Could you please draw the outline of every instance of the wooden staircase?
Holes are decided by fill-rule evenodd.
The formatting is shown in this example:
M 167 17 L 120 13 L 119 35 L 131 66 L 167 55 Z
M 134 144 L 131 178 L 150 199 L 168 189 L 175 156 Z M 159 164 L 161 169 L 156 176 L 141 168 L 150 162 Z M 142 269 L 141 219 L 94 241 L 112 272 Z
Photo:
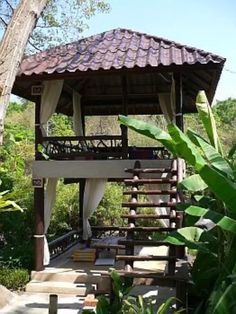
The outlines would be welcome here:
M 175 246 L 156 240 L 152 240 L 150 236 L 154 233 L 163 234 L 167 235 L 170 232 L 175 230 L 181 226 L 181 218 L 176 210 L 176 206 L 178 202 L 177 186 L 178 178 L 177 160 L 173 160 L 169 168 L 141 168 L 141 161 L 136 161 L 133 169 L 125 169 L 125 172 L 132 173 L 133 178 L 123 180 L 127 188 L 123 194 L 125 197 L 130 196 L 129 200 L 122 203 L 122 206 L 129 208 L 129 213 L 121 216 L 122 218 L 127 220 L 127 226 L 118 229 L 126 232 L 126 240 L 120 240 L 117 244 L 125 246 L 125 254 L 115 256 L 117 260 L 125 261 L 125 270 L 119 271 L 121 275 L 132 278 L 139 277 L 150 277 L 175 278 L 176 262 L 178 258 L 178 251 Z M 167 261 L 166 271 L 161 274 L 156 272 L 138 271 L 134 271 L 134 261 Z M 168 254 L 164 256 L 160 255 L 139 255 L 135 254 L 135 246 L 152 247 L 159 247 L 164 245 L 169 247 Z M 168 196 L 169 200 L 164 202 L 162 201 L 156 202 L 139 200 L 142 197 L 147 196 L 154 195 Z M 158 214 L 158 208 L 169 208 L 168 214 Z M 169 222 L 165 227 L 160 224 L 158 227 L 156 222 L 164 219 Z M 153 209 L 153 213 L 143 213 L 143 208 L 148 209 Z M 150 226 L 142 226 L 142 221 L 149 221 Z M 162 189 L 161 184 L 168 184 L 168 189 Z M 156 185 L 160 185 L 160 188 L 156 189 Z M 154 185 L 154 190 L 149 186 Z M 154 227 L 150 222 L 153 222 Z

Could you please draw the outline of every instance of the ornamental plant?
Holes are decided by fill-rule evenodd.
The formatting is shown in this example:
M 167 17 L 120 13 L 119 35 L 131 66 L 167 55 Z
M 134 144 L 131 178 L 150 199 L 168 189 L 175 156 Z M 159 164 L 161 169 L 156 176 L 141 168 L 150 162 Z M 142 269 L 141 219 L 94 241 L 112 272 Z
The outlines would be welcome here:
M 125 125 L 139 133 L 160 142 L 172 153 L 175 158 L 182 158 L 196 172 L 178 184 L 180 188 L 192 196 L 190 202 L 180 205 L 180 209 L 184 210 L 186 216 L 187 226 L 167 236 L 164 241 L 177 245 L 185 245 L 190 249 L 196 250 L 196 258 L 191 270 L 192 282 L 190 289 L 193 299 L 199 301 L 194 303 L 192 312 L 212 314 L 231 313 L 236 306 L 235 296 L 236 292 L 236 175 L 234 159 L 235 147 L 231 149 L 230 154 L 224 152 L 217 132 L 216 123 L 210 106 L 204 91 L 199 91 L 196 102 L 199 117 L 207 134 L 207 140 L 190 129 L 184 134 L 174 123 L 168 124 L 166 132 L 157 127 L 141 121 L 123 116 L 119 116 L 120 123 Z M 199 219 L 204 228 L 198 227 Z

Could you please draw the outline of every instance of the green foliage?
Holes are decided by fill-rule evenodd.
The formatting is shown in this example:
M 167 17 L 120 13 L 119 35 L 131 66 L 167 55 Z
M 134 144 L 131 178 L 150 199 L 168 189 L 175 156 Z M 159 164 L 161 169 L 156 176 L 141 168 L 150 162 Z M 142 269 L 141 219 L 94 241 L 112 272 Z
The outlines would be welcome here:
M 26 285 L 29 280 L 29 274 L 27 270 L 23 269 L 17 269 L 19 268 L 13 269 L 5 268 L 1 268 L 0 271 L 0 284 L 4 286 L 8 289 L 13 290 L 17 290 L 21 289 Z
M 123 195 L 123 187 L 121 184 L 113 183 L 108 183 L 107 182 L 104 196 L 99 205 L 91 220 L 93 224 L 102 226 L 103 225 L 112 225 L 117 226 L 122 225 L 123 221 L 120 217 L 124 212 L 125 214 L 125 209 L 121 207 L 121 202 Z
M 110 6 L 107 1 L 99 0 L 72 0 L 68 1 L 58 0 L 48 0 L 45 8 L 37 21 L 36 26 L 29 40 L 27 50 L 26 48 L 27 53 L 38 52 L 38 50 L 43 50 L 53 46 L 78 40 L 81 33 L 88 28 L 88 21 L 96 14 L 109 12 Z M 0 16 L 5 22 L 0 24 L 0 29 L 5 29 L 10 20 L 16 6 L 19 4 L 20 0 L 12 0 L 4 1 L 4 0 L 0 2 Z
M 99 296 L 96 308 L 96 313 L 92 310 L 83 310 L 83 314 L 89 313 L 104 314 L 110 314 L 114 313 L 119 314 L 165 314 L 170 313 L 172 306 L 176 299 L 172 297 L 168 299 L 162 304 L 160 306 L 157 310 L 154 310 L 154 306 L 151 299 L 147 298 L 143 298 L 142 296 L 135 297 L 128 295 L 132 288 L 132 286 L 124 283 L 118 273 L 114 270 L 112 270 L 111 273 L 112 282 L 112 286 L 114 297 L 111 302 L 108 298 L 104 296 Z M 171 313 L 181 313 L 181 311 L 172 311 Z
M 186 179 L 181 185 L 186 190 L 191 193 L 205 190 L 205 196 L 201 197 L 196 194 L 194 202 L 199 202 L 199 206 L 195 203 L 185 206 L 185 213 L 189 216 L 199 217 L 211 221 L 215 227 L 209 231 L 205 231 L 193 225 L 179 230 L 167 236 L 165 240 L 170 243 L 177 245 L 185 245 L 191 249 L 197 250 L 197 256 L 192 271 L 193 284 L 192 292 L 202 300 L 195 307 L 197 313 L 230 313 L 235 305 L 233 294 L 235 292 L 236 264 L 236 247 L 235 249 L 236 238 L 235 234 L 236 228 L 236 182 L 234 165 L 233 160 L 234 148 L 230 152 L 230 159 L 226 159 L 223 153 L 216 126 L 216 122 L 211 108 L 208 103 L 204 93 L 200 92 L 197 98 L 197 105 L 199 116 L 208 137 L 209 142 L 191 130 L 185 134 L 172 123 L 167 126 L 168 133 L 155 127 L 136 120 L 121 116 L 119 118 L 120 122 L 141 134 L 154 138 L 165 146 L 177 157 L 184 158 L 187 163 L 198 173 Z M 195 223 L 194 219 L 191 223 Z

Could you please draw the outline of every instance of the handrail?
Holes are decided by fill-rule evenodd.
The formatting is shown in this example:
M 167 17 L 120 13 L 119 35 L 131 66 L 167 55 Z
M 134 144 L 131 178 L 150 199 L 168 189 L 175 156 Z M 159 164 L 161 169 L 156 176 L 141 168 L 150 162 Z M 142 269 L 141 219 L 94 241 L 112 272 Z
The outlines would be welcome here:
M 73 246 L 74 245 L 79 242 L 81 230 L 73 230 L 63 235 L 52 241 L 48 243 L 50 254 L 50 258 L 52 259 L 63 253 Z
M 89 136 L 47 136 L 42 138 L 44 142 L 45 141 L 67 141 L 65 140 L 71 141 L 75 140 L 73 141 L 79 140 L 77 141 L 90 140 L 102 140 L 100 139 L 106 140 L 110 140 L 114 139 L 117 140 L 121 140 L 121 135 L 91 135 Z

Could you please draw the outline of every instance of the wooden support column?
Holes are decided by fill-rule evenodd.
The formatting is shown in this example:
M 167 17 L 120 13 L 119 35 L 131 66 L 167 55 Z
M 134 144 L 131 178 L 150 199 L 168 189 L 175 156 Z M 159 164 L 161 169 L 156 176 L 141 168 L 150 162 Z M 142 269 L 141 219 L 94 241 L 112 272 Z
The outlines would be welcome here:
M 79 226 L 83 231 L 83 213 L 84 197 L 84 191 L 85 187 L 86 179 L 80 179 L 79 186 Z
M 122 114 L 126 116 L 128 115 L 128 103 L 127 82 L 127 78 L 126 76 L 122 76 L 121 81 L 122 79 Z M 123 159 L 127 159 L 128 155 L 128 130 L 126 126 L 122 125 L 121 126 L 122 143 Z
M 174 76 L 175 86 L 175 90 L 176 108 L 176 124 L 182 131 L 184 130 L 183 115 L 183 106 L 182 87 L 182 74 L 180 73 L 176 73 Z
M 44 257 L 44 180 L 40 178 L 41 185 L 34 187 L 34 206 L 35 228 L 35 270 L 40 271 L 44 269 L 43 261 Z M 41 159 L 41 155 L 37 149 L 38 144 L 41 143 L 41 139 L 40 118 L 40 97 L 36 103 L 35 118 L 35 160 Z

